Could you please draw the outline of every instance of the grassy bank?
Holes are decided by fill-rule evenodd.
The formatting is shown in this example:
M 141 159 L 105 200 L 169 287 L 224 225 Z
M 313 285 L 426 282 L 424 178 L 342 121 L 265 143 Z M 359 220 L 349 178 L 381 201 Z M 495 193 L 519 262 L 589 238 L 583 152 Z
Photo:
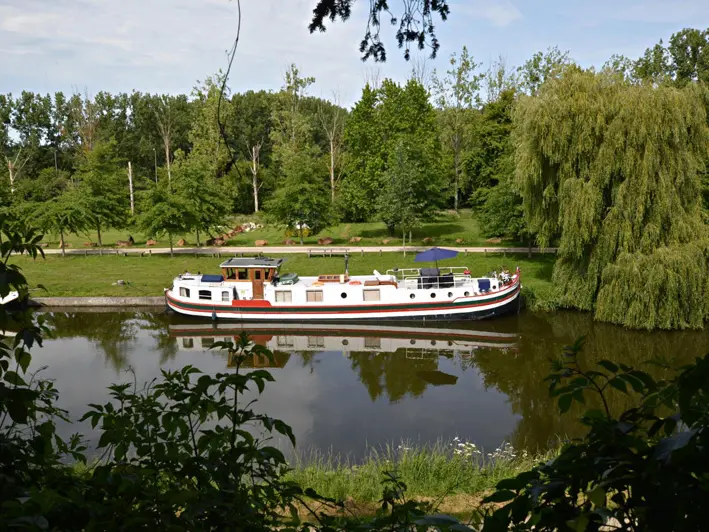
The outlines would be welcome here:
M 68 296 L 159 296 L 177 274 L 187 271 L 207 273 L 216 273 L 221 259 L 212 257 L 164 256 L 141 257 L 137 256 L 49 256 L 44 259 L 33 260 L 26 257 L 13 257 L 12 261 L 20 266 L 33 286 L 43 285 L 46 290 L 35 295 L 59 297 Z M 518 265 L 522 268 L 524 285 L 529 291 L 543 292 L 549 289 L 554 255 L 537 255 L 530 259 L 525 256 L 514 256 L 499 254 L 472 254 L 465 256 L 461 255 L 454 259 L 441 262 L 440 266 L 468 266 L 474 275 L 483 275 L 493 270 L 500 270 L 503 265 L 511 269 Z M 389 268 L 422 266 L 414 262 L 413 254 L 386 253 L 382 255 L 370 254 L 352 256 L 349 263 L 350 274 L 370 274 L 375 269 L 383 272 Z M 296 272 L 300 275 L 315 275 L 325 273 L 341 273 L 344 268 L 343 258 L 311 258 L 299 255 L 287 255 L 281 272 Z M 113 285 L 118 280 L 126 281 L 127 285 Z
M 436 220 L 422 225 L 414 230 L 412 234 L 414 245 L 422 245 L 423 238 L 431 238 L 437 245 L 456 245 L 456 240 L 463 240 L 465 245 L 474 246 L 490 246 L 482 232 L 478 223 L 470 211 L 460 211 L 459 214 L 443 212 L 439 214 Z M 318 239 L 329 237 L 333 239 L 333 245 L 348 245 L 353 238 L 360 240 L 357 245 L 401 245 L 401 236 L 390 237 L 383 222 L 370 222 L 368 223 L 341 223 L 305 238 L 305 245 L 317 245 Z M 271 245 L 282 245 L 288 237 L 297 242 L 297 236 L 287 236 L 284 227 L 270 223 L 260 215 L 237 216 L 225 225 L 225 231 L 240 224 L 251 222 L 264 225 L 259 229 L 235 235 L 225 243 L 231 246 L 253 246 L 256 240 L 266 240 Z M 108 229 L 102 233 L 102 241 L 105 247 L 113 247 L 118 240 L 127 240 L 129 235 L 133 236 L 137 247 L 143 247 L 147 239 L 146 235 L 134 228 L 122 230 Z M 88 232 L 75 235 L 65 235 L 65 241 L 74 249 L 84 249 L 89 242 L 97 242 L 96 232 Z M 59 248 L 59 235 L 46 235 L 44 241 L 51 248 Z M 195 234 L 175 236 L 175 242 L 182 238 L 186 241 L 186 246 L 197 246 Z M 504 240 L 496 245 L 507 246 L 524 246 L 527 244 L 510 240 Z M 161 238 L 158 245 L 164 247 L 169 245 L 167 238 Z M 209 236 L 202 234 L 200 243 L 204 245 Z M 384 240 L 389 240 L 388 244 L 384 244 Z
M 419 447 L 404 445 L 386 448 L 379 451 L 371 450 L 364 460 L 355 463 L 335 457 L 314 453 L 295 462 L 288 477 L 304 487 L 311 487 L 323 496 L 365 504 L 375 502 L 381 498 L 383 480 L 387 472 L 395 473 L 407 486 L 407 497 L 445 502 L 470 500 L 492 490 L 500 480 L 514 476 L 553 456 L 554 452 L 535 455 L 519 452 L 506 445 L 488 454 L 481 453 L 473 444 L 456 441 L 448 444 L 439 443 L 430 447 Z M 463 513 L 466 508 L 459 508 Z

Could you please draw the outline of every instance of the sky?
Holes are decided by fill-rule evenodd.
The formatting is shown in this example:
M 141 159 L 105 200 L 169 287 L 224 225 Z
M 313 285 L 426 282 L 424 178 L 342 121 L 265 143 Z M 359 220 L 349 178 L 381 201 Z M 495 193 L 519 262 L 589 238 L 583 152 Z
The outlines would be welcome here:
M 236 34 L 238 18 L 236 0 L 0 0 L 0 93 L 27 91 L 43 92 L 115 92 L 188 93 L 201 80 L 226 67 L 226 53 Z M 428 51 L 413 55 L 413 60 L 430 72 L 446 70 L 448 57 L 465 46 L 483 68 L 502 55 L 508 65 L 520 65 L 535 52 L 553 46 L 569 51 L 572 58 L 583 66 L 601 66 L 614 52 L 636 58 L 655 43 L 686 27 L 709 28 L 709 1 L 695 0 L 450 0 L 451 14 L 447 22 L 438 22 L 437 31 L 441 46 L 437 60 L 428 59 Z M 401 82 L 408 77 L 413 66 L 396 47 L 390 27 L 385 30 L 388 58 L 387 63 L 362 62 L 358 47 L 365 29 L 367 0 L 356 0 L 353 16 L 348 22 L 329 25 L 326 33 L 309 34 L 307 28 L 316 0 L 242 0 L 242 32 L 230 82 L 232 92 L 254 89 L 279 90 L 286 67 L 295 62 L 302 74 L 317 79 L 309 93 L 335 100 L 349 107 L 357 100 L 366 79 L 391 78 Z M 403 0 L 391 0 L 390 5 L 396 12 Z

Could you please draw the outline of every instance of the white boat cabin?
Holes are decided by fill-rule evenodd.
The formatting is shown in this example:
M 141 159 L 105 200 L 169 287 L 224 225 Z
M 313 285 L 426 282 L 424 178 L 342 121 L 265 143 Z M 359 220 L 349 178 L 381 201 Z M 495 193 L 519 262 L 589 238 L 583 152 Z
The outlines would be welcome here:
M 232 258 L 221 263 L 221 275 L 194 274 L 186 273 L 176 277 L 171 292 L 184 301 L 231 305 L 233 301 L 265 300 L 275 305 L 354 305 L 384 303 L 389 302 L 400 303 L 446 301 L 477 296 L 501 289 L 511 281 L 513 277 L 504 275 L 474 279 L 466 267 L 392 269 L 381 275 L 376 269 L 372 275 L 350 277 L 347 273 L 302 277 L 294 273 L 279 274 L 283 259 L 260 258 Z

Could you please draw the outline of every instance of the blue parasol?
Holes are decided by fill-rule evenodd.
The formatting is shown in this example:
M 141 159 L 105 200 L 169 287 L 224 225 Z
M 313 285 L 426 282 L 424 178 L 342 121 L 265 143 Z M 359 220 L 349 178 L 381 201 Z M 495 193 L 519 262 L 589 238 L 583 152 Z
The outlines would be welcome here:
M 415 262 L 428 262 L 435 261 L 437 266 L 437 261 L 440 260 L 449 259 L 457 257 L 458 253 L 457 251 L 436 247 L 434 247 L 428 250 L 417 254 L 415 258 Z

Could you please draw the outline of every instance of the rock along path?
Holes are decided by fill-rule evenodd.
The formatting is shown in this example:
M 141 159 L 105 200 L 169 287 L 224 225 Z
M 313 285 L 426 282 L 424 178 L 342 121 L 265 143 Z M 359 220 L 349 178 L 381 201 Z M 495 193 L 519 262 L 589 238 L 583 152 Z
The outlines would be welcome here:
M 226 246 L 222 247 L 194 247 L 174 248 L 174 254 L 181 255 L 239 256 L 256 254 L 263 255 L 306 254 L 311 257 L 322 256 L 341 256 L 346 253 L 351 255 L 368 253 L 409 252 L 425 251 L 433 246 L 350 246 L 267 246 L 263 247 L 251 246 Z M 145 256 L 154 255 L 170 255 L 170 248 L 163 248 L 126 247 L 124 248 L 107 248 L 65 249 L 66 255 L 79 255 L 83 256 L 94 255 L 141 255 Z M 512 253 L 521 254 L 530 252 L 529 247 L 482 247 L 440 246 L 463 253 Z M 556 253 L 557 248 L 542 248 L 532 247 L 531 253 L 535 254 L 544 253 Z M 43 249 L 46 255 L 61 255 L 61 249 Z

